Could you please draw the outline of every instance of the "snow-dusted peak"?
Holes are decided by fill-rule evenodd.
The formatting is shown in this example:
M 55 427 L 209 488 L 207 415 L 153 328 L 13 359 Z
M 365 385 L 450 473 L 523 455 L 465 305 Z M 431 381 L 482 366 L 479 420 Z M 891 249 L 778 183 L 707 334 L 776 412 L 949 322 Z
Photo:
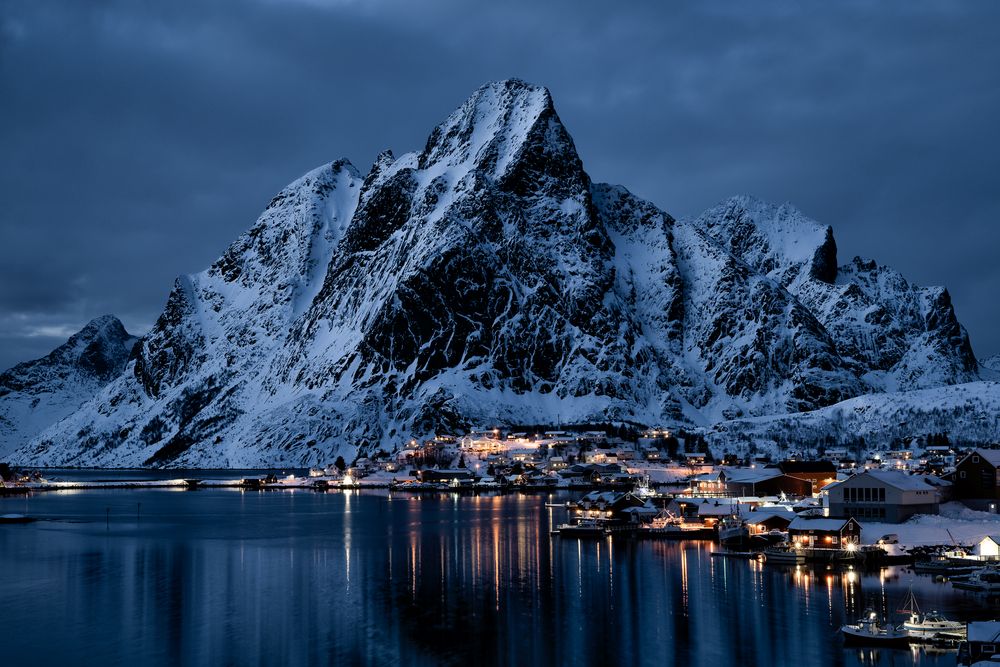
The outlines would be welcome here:
M 692 425 L 737 417 L 817 408 L 871 390 L 925 387 L 976 379 L 971 349 L 944 290 L 914 288 L 892 271 L 851 264 L 838 271 L 833 233 L 789 205 L 774 206 L 748 196 L 732 198 L 696 219 L 679 221 L 620 187 L 592 184 L 546 89 L 516 80 L 486 84 L 434 129 L 422 150 L 397 157 L 384 150 L 363 179 L 346 160 L 323 166 L 288 185 L 210 270 L 179 278 L 155 327 L 132 353 L 133 362 L 85 406 L 31 439 L 11 460 L 34 464 L 220 466 L 310 465 L 480 423 L 532 424 L 553 419 Z
M 389 184 L 405 187 L 417 201 L 429 196 L 434 200 L 444 191 L 465 192 L 482 186 L 476 181 L 483 179 L 525 194 L 526 180 L 535 188 L 541 175 L 563 180 L 568 175 L 574 187 L 586 187 L 586 177 L 572 140 L 559 119 L 548 89 L 516 79 L 491 82 L 481 87 L 432 131 L 422 151 L 408 153 L 395 160 L 389 150 L 380 154 L 366 180 L 365 192 Z
M 126 364 L 136 339 L 128 334 L 121 322 L 112 315 L 96 318 L 45 357 L 22 363 L 0 374 L 0 460 L 56 421 L 70 414 L 84 402 L 90 399 L 107 383 L 120 375 Z
M 831 284 L 835 279 L 837 267 L 836 247 L 831 228 L 811 219 L 789 203 L 776 205 L 748 195 L 735 196 L 703 213 L 694 224 L 726 247 L 730 252 L 757 269 L 777 279 L 785 285 L 797 279 L 811 277 Z
M 300 283 L 310 282 L 319 262 L 325 264 L 331 248 L 335 246 L 346 230 L 356 207 L 361 181 L 358 171 L 348 160 L 342 159 L 315 169 L 292 182 L 272 199 L 253 227 L 239 237 L 209 271 L 209 277 L 220 277 L 227 283 L 237 282 L 244 287 L 257 286 L 266 289 L 276 286 L 293 287 Z
M 433 130 L 419 159 L 421 167 L 438 171 L 453 169 L 465 171 L 474 163 L 483 166 L 486 175 L 495 180 L 500 178 L 516 157 L 536 125 L 556 118 L 551 97 L 547 89 L 513 79 L 486 84 L 479 89 L 442 123 Z
M 109 379 L 120 371 L 120 358 L 129 353 L 135 340 L 126 330 L 118 318 L 112 315 L 105 315 L 93 319 L 78 332 L 74 334 L 63 344 L 44 357 L 17 365 L 0 375 L 0 387 L 9 386 L 17 378 L 27 376 L 35 377 L 40 369 L 46 371 L 59 368 L 61 372 L 69 369 L 81 371 L 103 380 Z

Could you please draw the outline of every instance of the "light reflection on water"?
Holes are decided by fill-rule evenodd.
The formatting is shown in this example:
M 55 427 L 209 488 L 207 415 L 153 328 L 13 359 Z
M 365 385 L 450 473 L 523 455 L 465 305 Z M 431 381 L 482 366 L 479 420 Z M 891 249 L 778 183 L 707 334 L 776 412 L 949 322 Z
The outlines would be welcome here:
M 954 654 L 844 650 L 836 629 L 869 606 L 893 611 L 911 583 L 924 608 L 937 608 L 962 620 L 990 616 L 974 598 L 896 567 L 876 574 L 796 567 L 777 569 L 759 563 L 711 558 L 711 544 L 615 539 L 584 541 L 549 537 L 550 526 L 563 520 L 560 510 L 544 507 L 553 496 L 420 497 L 362 492 L 334 493 L 147 490 L 41 494 L 28 499 L 0 499 L 0 513 L 19 512 L 55 519 L 24 526 L 0 526 L 0 625 L 4 630 L 4 656 L 11 664 L 69 662 L 117 664 L 426 664 L 723 665 L 954 665 Z

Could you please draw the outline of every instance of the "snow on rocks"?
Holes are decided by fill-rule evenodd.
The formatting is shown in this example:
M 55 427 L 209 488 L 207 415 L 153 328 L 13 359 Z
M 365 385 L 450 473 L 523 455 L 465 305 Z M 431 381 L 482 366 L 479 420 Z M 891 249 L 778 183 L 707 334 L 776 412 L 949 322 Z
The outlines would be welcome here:
M 475 424 L 609 421 L 705 427 L 723 420 L 750 419 L 751 427 L 726 421 L 725 434 L 768 426 L 766 416 L 792 413 L 836 417 L 816 410 L 870 392 L 977 380 L 977 366 L 944 290 L 914 288 L 890 270 L 865 264 L 838 268 L 832 232 L 787 205 L 779 207 L 738 197 L 693 220 L 679 221 L 618 186 L 592 183 L 546 89 L 514 79 L 486 84 L 433 131 L 422 150 L 396 157 L 386 150 L 364 177 L 346 159 L 322 166 L 292 183 L 274 198 L 259 218 L 206 272 L 178 278 L 160 318 L 109 383 L 91 388 L 92 399 L 74 412 L 71 408 L 6 443 L 14 461 L 32 465 L 243 467 L 317 465 L 441 432 L 457 432 Z

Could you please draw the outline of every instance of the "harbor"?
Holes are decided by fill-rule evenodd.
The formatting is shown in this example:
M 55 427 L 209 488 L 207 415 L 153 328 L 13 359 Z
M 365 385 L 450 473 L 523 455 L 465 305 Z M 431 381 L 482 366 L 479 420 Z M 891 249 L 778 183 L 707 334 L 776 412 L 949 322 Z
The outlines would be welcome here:
M 640 665 L 785 664 L 884 665 L 888 655 L 919 656 L 921 665 L 954 665 L 959 648 L 922 643 L 899 649 L 847 645 L 838 631 L 871 607 L 901 624 L 907 617 L 895 613 L 911 586 L 922 607 L 963 623 L 990 620 L 995 608 L 984 597 L 900 565 L 868 569 L 836 564 L 769 565 L 758 560 L 712 556 L 725 549 L 711 539 L 642 539 L 625 534 L 580 539 L 549 535 L 566 517 L 566 505 L 586 495 L 578 492 L 463 494 L 414 494 L 378 489 L 264 491 L 221 487 L 195 489 L 150 487 L 74 490 L 3 499 L 3 510 L 35 516 L 32 524 L 0 526 L 0 565 L 10 577 L 0 592 L 0 603 L 21 611 L 9 620 L 7 654 L 15 665 L 32 655 L 36 661 L 63 661 L 80 651 L 107 662 L 141 662 L 152 665 L 210 661 L 211 655 L 228 654 L 235 663 L 254 654 L 264 661 L 308 660 L 312 647 L 346 663 L 378 636 L 390 647 L 381 658 L 412 664 L 455 664 L 459 661 L 574 661 L 578 664 L 608 664 L 611 649 L 599 637 L 574 631 L 584 617 L 602 625 L 632 629 L 615 642 L 614 659 Z M 42 629 L 85 600 L 101 618 L 132 640 L 116 648 L 102 643 L 82 625 L 69 626 L 58 646 L 41 641 Z M 312 625 L 290 626 L 284 621 L 307 609 L 343 631 L 333 639 Z M 212 618 L 232 628 L 206 643 L 187 643 Z M 225 566 L 230 573 L 211 596 L 201 586 Z M 773 636 L 758 636 L 745 619 L 777 629 Z M 184 623 L 172 628 L 163 621 L 184 608 Z M 288 632 L 288 643 L 272 642 L 279 632 Z M 435 624 L 448 629 L 426 634 Z

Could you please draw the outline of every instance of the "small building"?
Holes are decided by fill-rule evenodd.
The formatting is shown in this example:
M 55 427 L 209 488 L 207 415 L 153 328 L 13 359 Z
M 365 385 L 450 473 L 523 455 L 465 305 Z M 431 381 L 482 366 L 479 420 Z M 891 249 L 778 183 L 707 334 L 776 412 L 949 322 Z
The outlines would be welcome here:
M 860 519 L 898 523 L 905 521 L 915 514 L 938 514 L 941 493 L 938 487 L 930 484 L 922 476 L 912 475 L 899 471 L 869 470 L 854 475 L 843 481 L 827 487 L 830 515 L 837 517 L 856 517 Z
M 975 552 L 978 557 L 985 559 L 996 559 L 1000 558 L 1000 536 L 996 535 L 989 535 L 982 538 L 975 546 Z
M 808 548 L 827 548 L 840 549 L 849 548 L 849 545 L 859 545 L 861 537 L 861 526 L 855 518 L 844 519 L 828 518 L 809 518 L 797 516 L 788 525 L 789 540 L 793 545 Z
M 449 483 L 453 481 L 474 480 L 474 474 L 470 470 L 463 468 L 455 469 L 426 469 L 419 471 L 418 476 L 421 482 L 428 483 Z
M 788 476 L 809 481 L 811 485 L 810 494 L 816 492 L 831 481 L 835 481 L 837 476 L 837 467 L 832 461 L 826 460 L 813 461 L 809 460 L 785 460 L 776 465 L 777 469 Z
M 825 460 L 836 464 L 842 460 L 848 458 L 849 454 L 847 449 L 843 447 L 836 447 L 834 448 L 827 448 L 824 453 L 823 458 Z
M 665 508 L 668 514 L 689 519 L 719 518 L 737 513 L 738 509 L 738 499 L 722 497 L 693 497 L 677 496 L 668 503 Z
M 1000 456 L 1000 450 L 976 449 L 964 456 L 957 464 L 952 477 L 952 496 L 973 509 L 997 512 L 1000 501 Z
M 962 664 L 974 664 L 980 662 L 987 664 L 991 657 L 1000 651 L 1000 621 L 979 621 L 967 623 L 967 641 L 964 647 L 965 660 Z
M 746 521 L 751 535 L 760 535 L 765 534 L 773 530 L 783 531 L 787 531 L 791 522 L 796 516 L 794 512 L 783 510 L 776 508 L 760 508 L 746 516 Z
M 630 492 L 608 491 L 593 491 L 585 495 L 575 502 L 569 503 L 572 519 L 592 519 L 611 524 L 630 523 L 634 521 L 634 514 L 626 511 L 630 508 L 637 508 L 646 506 L 645 501 Z
M 720 480 L 724 486 L 727 494 L 733 496 L 779 496 L 783 494 L 787 496 L 800 497 L 809 496 L 813 493 L 811 481 L 785 474 L 774 468 L 757 469 L 753 468 L 725 468 L 719 474 Z

